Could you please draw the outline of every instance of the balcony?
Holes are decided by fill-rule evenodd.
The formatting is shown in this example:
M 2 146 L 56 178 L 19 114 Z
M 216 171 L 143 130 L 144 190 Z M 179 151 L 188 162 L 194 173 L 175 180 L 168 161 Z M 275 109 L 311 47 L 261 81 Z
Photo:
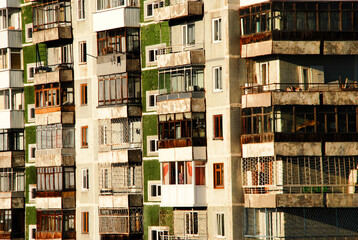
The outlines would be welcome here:
M 157 111 L 158 115 L 172 113 L 196 112 L 205 112 L 205 92 L 201 91 L 195 92 L 186 92 L 180 93 L 162 94 L 157 97 Z
M 0 205 L 1 209 L 18 209 L 25 208 L 25 196 L 24 191 L 20 191 L 16 192 L 0 192 Z
M 0 39 L 2 39 L 0 43 L 0 49 L 5 48 L 22 48 L 22 31 L 20 30 L 6 29 L 4 30 L 0 30 Z
M 36 150 L 36 167 L 61 166 L 74 166 L 75 164 L 75 152 L 74 148 L 58 148 L 56 149 L 46 149 Z
M 101 163 L 140 163 L 141 161 L 141 151 L 140 149 L 136 150 L 129 149 L 115 150 L 106 150 L 107 146 L 100 145 L 99 147 L 100 149 L 98 153 L 98 162 Z
M 66 191 L 62 190 L 58 191 L 41 191 L 37 190 L 36 193 L 36 209 L 74 209 L 76 206 L 75 201 L 76 203 L 75 192 L 76 191 Z
M 54 83 L 66 82 L 73 81 L 73 65 L 71 64 L 59 64 L 57 65 L 45 66 L 37 67 L 35 70 L 34 81 L 35 85 Z
M 75 107 L 73 106 L 59 106 L 57 107 L 46 108 L 40 109 L 35 109 L 35 123 L 36 125 L 57 124 L 74 124 L 75 114 Z
M 128 194 L 122 195 L 103 195 L 103 194 L 99 196 L 99 208 L 108 209 L 114 209 L 118 208 L 123 209 L 127 209 L 133 207 L 139 207 L 143 205 L 142 195 L 140 194 L 136 194 L 126 195 Z
M 0 89 L 13 88 L 22 88 L 24 87 L 23 82 L 23 71 L 21 70 L 1 70 L 0 73 L 0 80 L 1 78 L 0 85 Z
M 193 16 L 202 16 L 203 14 L 203 2 L 195 0 L 171 0 L 170 2 L 170 6 L 159 8 L 154 9 L 154 20 L 158 22 L 161 21 L 169 20 L 174 19 L 178 19 Z
M 24 111 L 22 110 L 0 110 L 0 119 L 2 119 L 0 122 L 0 129 L 19 128 L 24 128 Z
M 59 210 L 47 210 L 43 211 L 37 211 L 37 220 L 36 239 L 76 239 L 75 224 L 76 223 L 75 218 L 76 213 L 72 210 L 63 211 Z
M 140 9 L 137 7 L 119 7 L 117 8 L 112 8 L 99 11 L 93 13 L 93 31 L 98 32 L 113 29 L 128 27 L 140 27 Z
M 4 0 L 0 2 L 0 9 L 7 8 L 20 8 L 21 6 L 21 1 L 19 0 Z
M 161 207 L 195 207 L 206 206 L 206 186 L 184 185 L 162 185 Z
M 24 151 L 9 151 L 5 152 L 0 152 L 0 168 L 9 168 L 24 167 L 25 165 L 25 156 Z
M 204 53 L 203 44 L 195 44 L 193 45 L 184 45 L 167 47 L 162 49 L 158 49 L 157 62 L 158 68 L 165 68 L 182 66 L 187 65 L 205 65 L 205 57 Z
M 98 76 L 111 74 L 140 71 L 140 59 L 138 58 L 133 59 L 131 58 L 127 58 L 127 55 L 123 53 L 112 53 L 114 54 L 109 54 L 98 56 L 97 65 L 97 74 Z

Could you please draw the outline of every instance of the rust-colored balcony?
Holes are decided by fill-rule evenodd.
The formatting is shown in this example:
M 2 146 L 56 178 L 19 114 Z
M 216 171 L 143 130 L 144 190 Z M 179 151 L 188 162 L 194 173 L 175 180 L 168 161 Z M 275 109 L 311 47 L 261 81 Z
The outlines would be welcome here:
M 71 0 L 55 0 L 53 1 L 45 0 L 33 2 L 33 43 L 35 44 L 53 41 L 64 40 L 68 40 L 72 39 L 71 14 Z
M 358 52 L 358 31 L 357 24 L 354 19 L 355 14 L 356 2 L 352 1 L 320 2 L 301 2 L 297 1 L 283 2 L 270 1 L 269 3 L 254 4 L 240 9 L 241 39 L 241 57 L 246 58 L 275 54 L 288 55 L 356 55 Z
M 49 84 L 52 83 L 68 82 L 73 81 L 73 64 L 69 64 L 63 63 L 62 64 L 43 66 L 36 67 L 35 71 L 34 80 L 35 85 Z
M 158 21 L 162 21 L 174 19 L 180 19 L 192 16 L 202 16 L 203 14 L 203 2 L 199 0 L 171 0 L 169 6 L 159 7 L 154 9 L 154 20 L 158 22 Z
M 76 230 L 75 211 L 71 210 L 66 211 L 58 210 L 42 211 L 37 211 L 37 220 L 36 239 L 76 239 L 76 235 L 75 228 Z

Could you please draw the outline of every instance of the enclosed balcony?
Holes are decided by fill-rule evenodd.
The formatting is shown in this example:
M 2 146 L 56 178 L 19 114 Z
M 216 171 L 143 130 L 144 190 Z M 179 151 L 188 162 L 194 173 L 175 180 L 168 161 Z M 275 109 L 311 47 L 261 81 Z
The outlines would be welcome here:
M 20 8 L 21 6 L 21 0 L 4 0 L 0 2 L 0 9 L 13 8 Z
M 102 1 L 98 1 L 97 8 L 97 12 L 93 12 L 93 30 L 96 32 L 126 27 L 139 27 L 140 15 L 139 0 L 130 0 L 108 1 L 104 1 L 100 0 Z
M 75 211 L 67 210 L 69 211 L 53 210 L 48 211 L 37 211 L 37 220 L 36 239 L 76 239 L 76 234 L 75 229 L 76 231 Z
M 127 208 L 107 209 L 99 209 L 99 232 L 101 236 L 101 239 L 112 239 L 116 238 L 125 239 L 142 239 L 143 229 L 143 207 L 131 207 Z
M 24 196 L 25 188 L 25 175 L 24 168 L 15 168 L 17 169 L 9 168 L 0 168 L 0 209 L 20 209 L 25 207 L 25 194 Z
M 172 161 L 170 162 L 161 162 L 162 170 L 161 202 L 161 206 L 166 207 L 191 207 L 206 206 L 206 197 L 205 174 L 205 161 Z
M 14 70 L 6 69 L 4 70 L 0 70 L 0 80 L 1 78 L 0 87 L 1 89 L 12 88 L 23 88 L 23 71 L 21 70 Z
M 1 209 L 0 212 L 0 223 L 1 221 L 0 230 L 0 238 L 3 239 L 24 239 L 25 237 L 25 213 L 24 209 Z
M 321 54 L 326 55 L 356 55 L 358 52 L 358 41 L 356 41 L 358 32 L 357 23 L 357 3 L 352 1 L 348 2 L 344 1 L 315 3 L 311 2 L 282 2 L 270 1 L 272 2 L 252 5 L 240 9 L 241 37 L 241 56 L 247 58 L 273 54 L 294 55 L 317 55 Z
M 36 44 L 46 42 L 61 40 L 67 40 L 72 39 L 71 14 L 71 0 L 56 0 L 52 1 L 46 0 L 38 0 L 33 3 L 33 43 Z
M 74 166 L 75 160 L 75 146 L 74 137 L 75 131 L 73 125 L 68 125 L 54 124 L 52 125 L 44 125 L 36 127 L 36 138 L 37 142 L 36 151 L 36 167 L 59 166 Z
M 74 101 L 73 82 L 59 82 L 61 83 L 56 83 L 40 85 L 35 85 L 35 121 L 36 125 L 57 124 L 57 123 L 68 124 L 74 124 L 74 109 L 75 111 Z
M 194 39 L 193 42 L 188 42 L 188 44 L 175 46 L 165 47 L 167 48 L 158 49 L 157 60 L 157 64 L 158 68 L 178 67 L 188 65 L 205 65 L 205 59 L 204 48 L 203 44 L 195 43 Z M 190 38 L 190 36 L 187 37 Z
M 202 16 L 203 14 L 203 2 L 199 0 L 171 0 L 169 6 L 165 6 L 156 8 L 154 10 L 154 20 L 158 22 L 158 21 L 162 21 L 174 19 L 180 19 L 192 16 Z
M 10 151 L 6 151 L 0 152 L 0 167 L 7 168 L 11 168 L 24 167 L 25 165 L 25 154 L 23 150 Z M 5 135 L 0 133 L 0 137 L 2 142 L 7 141 L 7 139 L 3 139 L 7 137 L 3 136 Z M 2 149 L 7 149 L 3 146 L 2 145 Z
M 7 158 L 9 155 L 20 156 L 23 154 L 24 148 L 24 129 L 15 129 L 11 128 L 13 129 L 0 129 L 0 152 L 2 153 L 2 157 Z M 10 162 L 8 158 L 7 161 L 9 161 Z M 8 164 L 10 163 L 5 163 Z
M 0 7 L 0 39 L 2 40 L 0 43 L 0 48 L 22 48 L 22 36 L 20 16 L 21 16 L 20 5 L 20 0 L 14 0 L 9 4 L 10 1 L 3 1 L 0 4 L 5 4 L 4 8 Z M 19 8 L 9 8 L 5 5 L 12 5 Z

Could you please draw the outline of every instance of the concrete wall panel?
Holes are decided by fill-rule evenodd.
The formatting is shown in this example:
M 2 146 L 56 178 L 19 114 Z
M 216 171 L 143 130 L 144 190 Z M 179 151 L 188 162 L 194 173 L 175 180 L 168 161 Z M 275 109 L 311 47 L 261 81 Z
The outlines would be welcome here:
M 358 92 L 356 91 L 348 91 L 346 92 L 341 91 L 337 92 L 323 92 L 323 104 L 326 105 L 356 105 L 358 102 Z
M 274 145 L 273 141 L 269 143 L 261 143 L 247 144 L 243 144 L 242 147 L 242 156 L 243 158 L 252 157 L 271 156 L 274 156 L 275 152 Z
M 319 92 L 273 92 L 272 95 L 272 105 L 319 105 L 320 103 Z
M 326 142 L 325 145 L 325 155 L 328 156 L 353 156 L 358 155 L 358 143 L 356 142 Z
M 321 148 L 321 143 L 319 142 L 277 142 L 273 145 L 275 145 L 275 155 L 288 156 L 321 156 L 322 153 Z
M 324 47 L 323 51 L 324 55 L 357 55 L 358 53 L 358 41 L 325 41 L 324 43 Z

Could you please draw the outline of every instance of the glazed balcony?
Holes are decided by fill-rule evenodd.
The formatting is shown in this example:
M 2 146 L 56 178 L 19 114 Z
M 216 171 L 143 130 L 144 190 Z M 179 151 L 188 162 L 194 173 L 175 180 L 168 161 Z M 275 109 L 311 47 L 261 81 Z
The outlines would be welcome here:
M 76 224 L 75 217 L 75 211 L 71 210 L 66 211 L 56 210 L 48 210 L 44 211 L 37 211 L 37 220 L 36 239 L 76 239 L 75 224 Z
M 98 5 L 97 8 L 97 12 L 93 12 L 93 31 L 98 32 L 106 30 L 121 28 L 128 27 L 139 27 L 140 18 L 140 14 L 139 1 L 137 0 L 123 0 L 116 2 L 112 2 L 104 6 Z
M 2 39 L 2 41 L 0 43 L 0 49 L 5 48 L 22 48 L 22 32 L 21 28 L 20 30 L 11 29 L 7 28 L 9 29 L 0 30 L 0 39 Z
M 69 40 L 73 38 L 72 34 L 71 19 L 71 2 L 68 0 L 55 0 L 53 1 L 36 1 L 33 5 L 33 43 L 35 44 L 53 41 L 65 40 Z
M 171 0 L 169 6 L 154 9 L 154 20 L 158 22 L 161 21 L 169 20 L 174 19 L 180 19 L 192 16 L 202 16 L 203 14 L 203 2 L 199 0 Z
M 69 64 L 63 63 L 61 64 L 53 65 L 36 67 L 35 70 L 34 81 L 35 85 L 37 85 L 53 83 L 68 82 L 73 81 L 73 64 Z
M 204 65 L 205 63 L 204 45 L 197 43 L 193 42 L 188 44 L 175 46 L 166 47 L 158 50 L 157 60 L 157 64 L 158 68 L 165 68 L 182 66 L 187 65 Z
M 1 209 L 0 212 L 2 225 L 1 226 L 0 238 L 3 239 L 24 239 L 25 237 L 25 222 L 24 224 L 25 213 L 24 209 Z
M 293 55 L 357 55 L 358 43 L 357 38 L 358 30 L 356 24 L 353 20 L 356 6 L 355 2 L 304 3 L 296 1 L 284 2 L 272 2 L 252 5 L 240 8 L 241 38 L 241 57 L 247 58 L 274 54 Z
M 0 127 L 1 129 L 18 128 L 24 128 L 24 111 L 22 110 L 12 110 L 9 109 L 5 110 L 0 110 L 0 119 L 2 119 L 0 123 Z

